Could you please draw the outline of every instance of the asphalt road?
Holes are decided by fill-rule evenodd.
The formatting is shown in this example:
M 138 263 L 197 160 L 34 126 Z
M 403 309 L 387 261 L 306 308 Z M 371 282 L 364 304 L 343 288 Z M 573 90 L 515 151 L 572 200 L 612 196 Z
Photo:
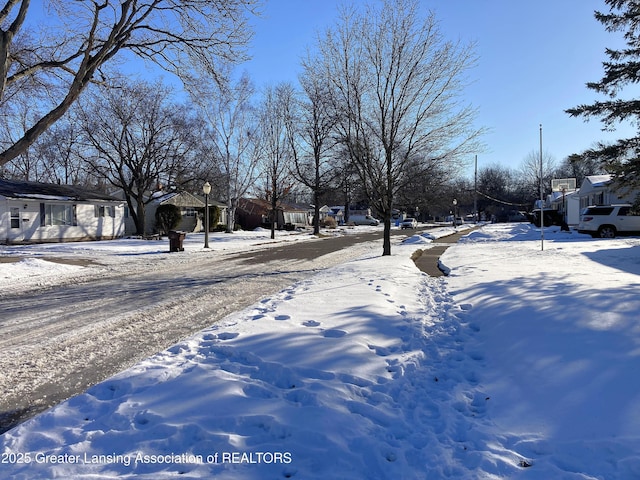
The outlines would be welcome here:
M 182 264 L 159 265 L 151 271 L 139 268 L 115 273 L 111 276 L 80 283 L 49 288 L 3 299 L 0 305 L 0 378 L 0 434 L 34 415 L 66 399 L 207 327 L 231 313 L 256 303 L 260 298 L 276 293 L 318 271 L 354 258 L 362 251 L 348 247 L 363 242 L 377 242 L 382 253 L 382 232 L 324 238 L 232 254 L 188 255 Z M 408 232 L 391 231 L 394 236 L 406 236 Z

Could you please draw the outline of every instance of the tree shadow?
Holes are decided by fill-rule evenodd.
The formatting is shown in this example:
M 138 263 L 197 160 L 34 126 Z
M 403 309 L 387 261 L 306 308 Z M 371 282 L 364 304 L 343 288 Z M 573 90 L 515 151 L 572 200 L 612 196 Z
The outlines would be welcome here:
M 607 249 L 602 249 L 592 252 L 584 252 L 583 254 L 592 261 L 636 275 L 640 275 L 640 245 L 636 245 L 634 246 L 630 246 L 624 249 L 613 248 Z M 624 251 L 624 256 L 620 255 L 621 251 Z

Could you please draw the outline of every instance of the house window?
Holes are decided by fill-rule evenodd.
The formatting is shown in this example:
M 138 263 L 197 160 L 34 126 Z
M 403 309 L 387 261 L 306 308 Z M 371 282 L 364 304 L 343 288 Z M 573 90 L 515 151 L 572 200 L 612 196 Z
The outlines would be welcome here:
M 95 205 L 94 209 L 95 217 L 110 217 L 115 218 L 115 206 L 111 206 Z
M 605 204 L 604 199 L 604 192 L 600 192 L 596 194 L 594 198 L 594 205 L 603 205 Z
M 11 228 L 14 229 L 20 228 L 20 211 L 19 207 L 11 207 L 10 212 L 10 218 Z
M 41 226 L 70 226 L 77 225 L 76 216 L 76 209 L 75 205 L 53 204 L 41 204 Z
M 196 210 L 197 209 L 188 207 L 182 209 L 182 216 L 187 217 L 195 217 L 196 215 Z

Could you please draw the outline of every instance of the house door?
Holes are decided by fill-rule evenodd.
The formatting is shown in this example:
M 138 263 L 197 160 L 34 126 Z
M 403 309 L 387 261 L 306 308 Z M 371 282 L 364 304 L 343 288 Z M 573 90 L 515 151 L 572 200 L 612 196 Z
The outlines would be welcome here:
M 34 221 L 37 215 L 33 212 L 16 206 L 10 206 L 10 224 L 9 239 L 13 242 L 22 242 L 26 240 L 31 240 L 33 237 L 38 224 Z
M 24 235 L 22 227 L 22 218 L 21 209 L 18 207 L 10 207 L 10 228 L 9 237 L 11 241 L 19 242 L 24 239 Z

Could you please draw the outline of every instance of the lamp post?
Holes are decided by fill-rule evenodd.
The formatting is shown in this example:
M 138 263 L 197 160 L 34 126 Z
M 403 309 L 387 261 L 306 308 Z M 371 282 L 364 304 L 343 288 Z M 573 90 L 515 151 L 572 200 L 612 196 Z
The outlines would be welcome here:
M 454 198 L 453 201 L 453 226 L 456 227 L 457 217 L 457 199 Z
M 203 192 L 205 196 L 205 235 L 204 248 L 209 248 L 209 210 L 208 197 L 211 190 L 211 185 L 207 181 L 203 186 Z

